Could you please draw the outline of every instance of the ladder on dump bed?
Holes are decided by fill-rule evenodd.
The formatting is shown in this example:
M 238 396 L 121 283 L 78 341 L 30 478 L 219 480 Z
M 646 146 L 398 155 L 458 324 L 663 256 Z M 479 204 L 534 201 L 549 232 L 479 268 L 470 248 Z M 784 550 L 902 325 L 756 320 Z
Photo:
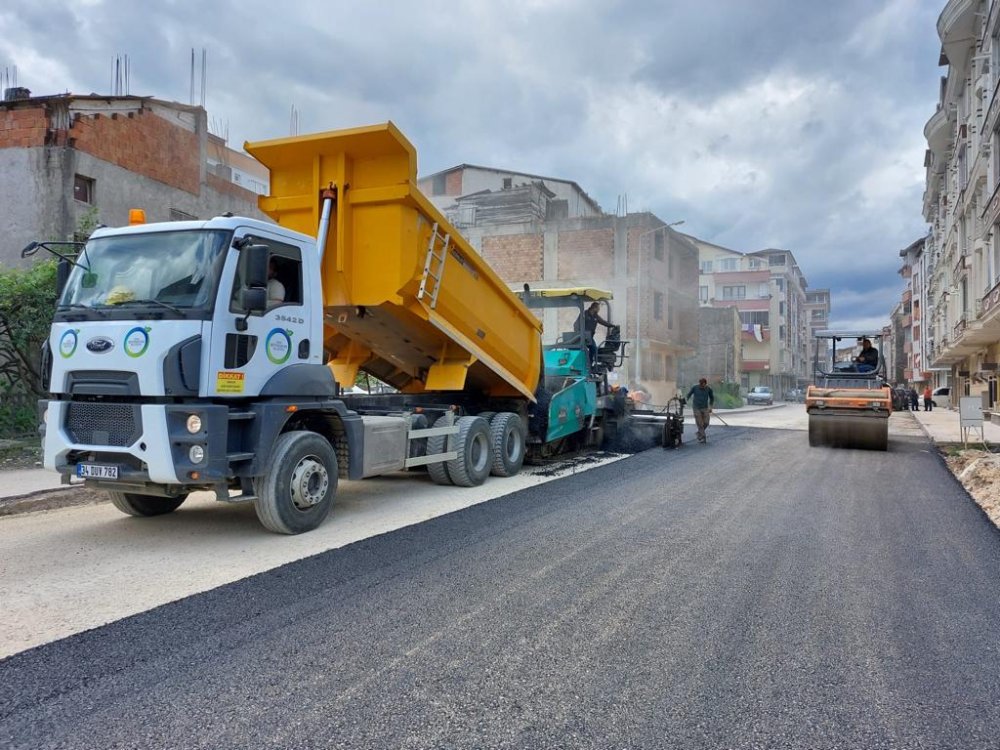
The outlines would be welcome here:
M 436 306 L 444 271 L 445 262 L 451 241 L 450 234 L 439 232 L 439 226 L 436 221 L 433 225 L 417 298 L 422 299 L 429 297 L 429 306 L 433 310 Z

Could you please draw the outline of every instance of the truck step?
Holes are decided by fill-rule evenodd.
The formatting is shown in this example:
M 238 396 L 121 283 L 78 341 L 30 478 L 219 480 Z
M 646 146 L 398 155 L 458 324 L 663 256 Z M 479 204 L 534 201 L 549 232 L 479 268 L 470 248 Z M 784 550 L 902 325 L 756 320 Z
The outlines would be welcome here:
M 251 460 L 257 455 L 253 452 L 242 452 L 238 453 L 227 454 L 227 460 L 231 463 L 236 463 Z
M 242 420 L 248 420 L 255 419 L 256 413 L 248 411 L 244 412 L 230 411 L 228 417 L 231 421 Z
M 229 496 L 221 498 L 217 497 L 216 499 L 229 504 L 237 504 L 251 502 L 257 500 L 258 496 L 251 494 L 241 494 L 234 496 Z

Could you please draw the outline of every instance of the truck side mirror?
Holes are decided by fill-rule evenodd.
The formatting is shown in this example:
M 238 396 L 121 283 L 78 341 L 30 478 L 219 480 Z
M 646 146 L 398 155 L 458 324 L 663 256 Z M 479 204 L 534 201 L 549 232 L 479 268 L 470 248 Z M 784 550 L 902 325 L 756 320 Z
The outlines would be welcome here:
M 249 288 L 261 288 L 266 290 L 268 279 L 268 267 L 270 252 L 268 246 L 260 244 L 254 244 L 244 248 L 244 270 L 245 276 L 244 287 Z
M 263 313 L 267 308 L 267 291 L 266 287 L 252 287 L 248 288 L 244 288 L 241 293 L 241 302 L 244 309 L 251 313 Z

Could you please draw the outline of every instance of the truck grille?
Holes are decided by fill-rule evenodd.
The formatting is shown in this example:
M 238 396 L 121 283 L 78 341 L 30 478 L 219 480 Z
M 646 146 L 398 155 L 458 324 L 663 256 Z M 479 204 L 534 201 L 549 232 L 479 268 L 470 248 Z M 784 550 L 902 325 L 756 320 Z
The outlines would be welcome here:
M 66 422 L 65 427 L 73 442 L 91 445 L 128 446 L 135 442 L 141 432 L 141 419 L 139 406 L 134 404 L 78 402 L 74 401 L 69 403 L 66 413 Z

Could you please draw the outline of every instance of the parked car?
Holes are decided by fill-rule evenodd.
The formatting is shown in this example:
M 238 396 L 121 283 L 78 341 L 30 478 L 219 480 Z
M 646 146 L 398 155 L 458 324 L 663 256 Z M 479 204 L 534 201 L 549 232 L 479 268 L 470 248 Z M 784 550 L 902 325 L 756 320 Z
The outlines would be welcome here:
M 947 404 L 950 400 L 950 387 L 937 387 L 932 392 L 932 406 L 937 408 L 939 397 L 942 404 Z
M 762 404 L 769 405 L 773 405 L 773 396 L 770 388 L 766 386 L 756 386 L 747 393 L 746 400 L 748 405 Z
M 804 403 L 805 397 L 805 388 L 793 388 L 786 393 L 786 400 L 796 403 Z

